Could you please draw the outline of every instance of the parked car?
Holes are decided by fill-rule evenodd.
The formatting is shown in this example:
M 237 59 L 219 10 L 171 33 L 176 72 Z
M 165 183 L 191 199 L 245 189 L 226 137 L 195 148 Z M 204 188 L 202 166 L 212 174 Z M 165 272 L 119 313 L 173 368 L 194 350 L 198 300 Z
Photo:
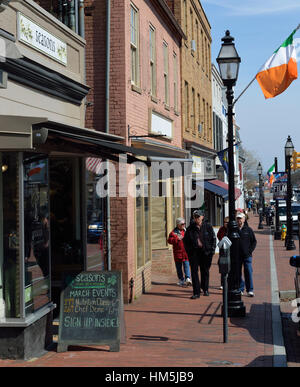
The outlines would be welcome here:
M 296 296 L 298 312 L 296 317 L 298 317 L 299 331 L 300 333 L 300 256 L 292 256 L 290 259 L 290 265 L 296 268 L 295 275 L 295 284 Z
M 291 203 L 292 216 L 293 222 L 293 233 L 298 235 L 299 230 L 298 213 L 300 213 L 300 203 Z M 286 202 L 284 201 L 279 201 L 278 205 L 279 221 L 280 226 L 283 224 L 287 225 L 286 206 Z
M 97 221 L 93 221 L 88 224 L 87 235 L 88 242 L 89 241 L 98 241 L 104 230 L 103 222 Z

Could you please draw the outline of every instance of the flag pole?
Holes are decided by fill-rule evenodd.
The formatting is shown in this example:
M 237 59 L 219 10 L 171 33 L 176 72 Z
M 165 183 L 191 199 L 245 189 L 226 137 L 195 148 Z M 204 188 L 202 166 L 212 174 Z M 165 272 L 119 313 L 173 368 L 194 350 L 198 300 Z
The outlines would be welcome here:
M 255 80 L 256 78 L 256 74 L 255 76 L 246 87 L 235 100 L 233 103 L 233 107 L 235 104 L 239 99 L 245 92 Z
M 233 107 L 235 104 L 239 99 L 245 92 L 255 80 L 256 78 L 256 74 L 254 77 L 246 87 L 235 100 L 233 103 Z M 300 23 L 299 23 L 295 30 L 295 32 L 300 29 Z

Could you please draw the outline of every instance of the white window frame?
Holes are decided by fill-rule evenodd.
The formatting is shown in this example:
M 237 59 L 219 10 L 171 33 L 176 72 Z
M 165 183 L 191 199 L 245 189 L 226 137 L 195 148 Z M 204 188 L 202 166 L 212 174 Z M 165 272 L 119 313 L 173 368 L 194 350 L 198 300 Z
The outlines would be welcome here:
M 163 56 L 164 70 L 163 74 L 164 80 L 164 101 L 165 105 L 169 106 L 169 48 L 167 42 L 163 41 Z
M 139 59 L 139 10 L 131 2 L 130 7 L 130 39 L 131 61 L 131 83 L 134 85 L 139 86 L 140 82 Z
M 157 91 L 157 87 L 156 66 L 156 29 L 150 23 L 149 30 L 150 51 L 150 88 L 151 96 L 152 96 L 156 97 Z

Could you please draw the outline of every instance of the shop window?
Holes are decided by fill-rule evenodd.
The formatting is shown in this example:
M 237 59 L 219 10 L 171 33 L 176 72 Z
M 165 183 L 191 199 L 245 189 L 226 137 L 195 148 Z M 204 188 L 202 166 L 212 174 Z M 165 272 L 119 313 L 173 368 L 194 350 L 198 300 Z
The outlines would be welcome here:
M 151 232 L 150 199 L 150 185 L 147 178 L 148 170 L 141 169 L 144 173 L 144 178 L 137 178 L 136 183 L 136 217 L 135 221 L 136 233 L 136 244 L 137 270 L 151 260 Z M 137 177 L 142 171 L 137 170 Z
M 0 175 L 0 201 L 1 205 L 0 220 L 0 286 L 0 317 L 12 318 L 16 318 L 20 317 L 20 289 L 21 285 L 20 280 L 20 271 L 21 265 L 19 244 L 20 238 L 19 215 L 19 170 L 18 153 L 13 153 L 3 152 L 0 156 L 0 162 L 1 166 Z
M 54 158 L 49 160 L 50 186 L 51 233 L 51 260 L 52 298 L 55 303 L 59 303 L 59 293 L 67 276 L 76 274 L 84 270 L 84 250 L 82 232 L 83 217 L 82 212 L 82 184 L 80 162 L 79 158 Z
M 171 180 L 172 194 L 172 198 L 171 196 L 172 202 L 172 211 L 173 227 L 177 226 L 176 225 L 176 219 L 181 216 L 181 179 L 176 178 Z
M 85 163 L 86 169 L 86 203 L 87 225 L 87 265 L 86 263 L 87 270 L 104 270 L 104 247 L 106 231 L 105 222 L 105 198 L 101 198 L 100 192 L 97 188 L 97 184 L 102 177 L 101 171 L 102 159 L 89 157 L 87 158 Z
M 163 248 L 167 247 L 167 241 L 166 243 L 167 237 L 167 192 L 166 190 L 167 186 L 166 181 L 159 181 L 159 195 L 152 198 L 152 248 L 156 249 Z
M 24 249 L 25 271 L 25 316 L 35 311 L 50 302 L 50 229 L 49 206 L 49 183 L 48 160 L 44 155 L 31 155 L 24 153 L 24 158 L 23 162 L 24 168 Z

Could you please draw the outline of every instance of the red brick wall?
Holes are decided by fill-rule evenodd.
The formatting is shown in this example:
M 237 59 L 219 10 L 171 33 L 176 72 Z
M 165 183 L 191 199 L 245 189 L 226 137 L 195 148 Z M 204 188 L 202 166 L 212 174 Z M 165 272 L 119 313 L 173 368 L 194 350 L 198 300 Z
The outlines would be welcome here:
M 153 250 L 152 253 L 152 272 L 164 274 L 176 274 L 176 269 L 173 257 L 173 253 L 172 250 L 167 249 L 163 249 L 161 250 Z
M 86 128 L 93 128 L 100 131 L 105 131 L 105 91 L 106 69 L 106 1 L 86 0 L 85 3 L 85 7 L 89 7 L 90 10 L 85 17 L 85 28 L 86 50 L 86 82 L 91 88 L 86 100 L 94 105 L 86 107 Z

